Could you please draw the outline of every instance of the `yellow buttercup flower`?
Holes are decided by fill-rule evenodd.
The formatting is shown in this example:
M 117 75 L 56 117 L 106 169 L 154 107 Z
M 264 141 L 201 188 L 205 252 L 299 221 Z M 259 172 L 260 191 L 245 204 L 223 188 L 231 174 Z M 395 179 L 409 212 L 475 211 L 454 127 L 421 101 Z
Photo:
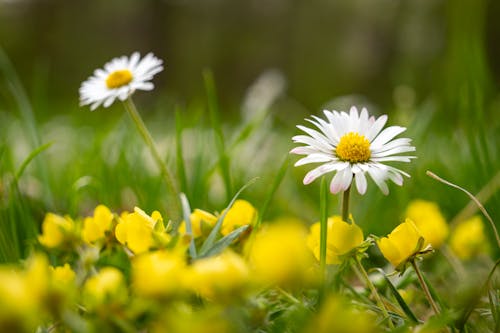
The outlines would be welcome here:
M 381 331 L 375 326 L 376 318 L 367 311 L 361 311 L 358 309 L 354 308 L 350 302 L 340 297 L 334 297 L 330 296 L 323 304 L 321 308 L 305 331 L 307 333 L 327 333 L 331 332 L 354 333 L 373 333 Z
M 249 278 L 249 270 L 245 261 L 238 255 L 228 250 L 220 255 L 201 259 L 194 262 L 189 271 L 190 285 L 197 293 L 209 299 L 219 298 L 222 296 L 229 295 L 233 297 L 242 290 Z
M 449 235 L 449 227 L 437 204 L 433 202 L 422 200 L 413 200 L 408 206 L 406 212 L 406 216 L 414 222 L 426 242 L 425 245 L 429 244 L 436 249 L 441 246 Z
M 257 280 L 266 284 L 290 284 L 308 282 L 309 277 L 308 273 L 313 265 L 313 258 L 306 244 L 306 230 L 302 225 L 296 224 L 273 224 L 265 226 L 255 234 L 253 241 L 248 243 L 246 250 L 251 268 Z
M 200 209 L 196 209 L 190 214 L 190 219 L 192 230 L 192 236 L 195 238 L 202 236 L 203 225 L 210 227 L 210 228 L 214 226 L 217 221 L 217 217 L 210 213 Z M 185 235 L 186 231 L 185 221 L 182 221 L 179 227 L 179 232 Z
M 73 271 L 68 263 L 65 263 L 64 266 L 60 266 L 54 267 L 50 266 L 53 281 L 57 284 L 68 285 L 69 285 L 75 282 L 76 277 L 76 273 Z
M 380 238 L 377 242 L 379 248 L 383 255 L 395 268 L 399 268 L 401 265 L 405 264 L 407 260 L 422 250 L 424 241 L 423 237 L 411 219 L 407 219 L 399 225 L 386 237 Z
M 185 272 L 186 267 L 184 258 L 175 253 L 171 253 L 163 250 L 153 252 L 145 253 L 134 258 L 132 262 L 132 285 L 135 292 L 139 295 L 147 297 L 163 297 L 176 294 L 183 290 L 184 286 Z
M 328 217 L 327 232 L 327 251 L 326 260 L 327 264 L 340 264 L 342 261 L 341 257 L 362 244 L 364 240 L 363 233 L 360 227 L 353 223 L 352 224 L 342 221 L 341 216 L 334 216 L 329 218 Z M 320 223 L 318 222 L 310 226 L 310 232 L 307 238 L 307 244 L 310 249 L 318 260 L 320 259 Z
M 224 236 L 227 235 L 236 229 L 242 226 L 247 225 L 251 225 L 254 221 L 257 215 L 257 210 L 248 201 L 238 199 L 234 203 L 227 213 L 222 223 L 221 232 Z
M 127 291 L 124 277 L 121 271 L 113 267 L 104 267 L 99 272 L 99 273 L 87 279 L 83 287 L 83 300 L 86 305 L 92 308 L 98 306 L 110 303 L 122 303 L 127 297 Z
M 51 248 L 55 248 L 61 246 L 67 239 L 70 233 L 74 231 L 74 222 L 68 217 L 64 217 L 51 213 L 47 213 L 42 224 L 42 235 L 39 235 L 38 238 L 39 242 L 46 247 Z
M 458 224 L 451 236 L 450 241 L 450 246 L 453 252 L 460 258 L 464 260 L 470 259 L 480 253 L 488 253 L 489 249 L 489 243 L 484 231 L 484 224 L 479 216 L 475 216 Z
M 161 214 L 156 211 L 150 216 L 136 206 L 133 213 L 123 213 L 120 220 L 115 229 L 115 235 L 117 240 L 122 244 L 127 246 L 130 250 L 136 254 L 144 252 L 148 250 L 155 245 L 153 234 L 153 230 L 155 226 L 161 219 Z
M 114 217 L 113 213 L 104 205 L 100 205 L 95 208 L 93 217 L 88 217 L 84 219 L 82 233 L 82 239 L 86 242 L 90 244 L 96 241 L 105 237 L 105 233 L 112 230 L 112 224 Z

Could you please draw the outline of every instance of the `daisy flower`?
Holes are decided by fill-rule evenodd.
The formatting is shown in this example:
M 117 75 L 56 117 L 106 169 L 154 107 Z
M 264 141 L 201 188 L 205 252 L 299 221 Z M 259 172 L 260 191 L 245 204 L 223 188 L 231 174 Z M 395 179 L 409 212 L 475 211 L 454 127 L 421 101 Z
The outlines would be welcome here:
M 291 139 L 296 143 L 305 145 L 291 149 L 291 154 L 308 155 L 296 162 L 295 167 L 311 163 L 323 163 L 307 173 L 303 181 L 305 185 L 309 184 L 319 177 L 330 172 L 336 172 L 330 184 L 331 193 L 336 193 L 347 190 L 355 179 L 357 189 L 360 194 L 365 194 L 367 187 L 366 173 L 370 176 L 385 195 L 389 192 L 386 182 L 388 179 L 401 186 L 403 182 L 403 176 L 410 177 L 407 173 L 384 163 L 392 161 L 408 162 L 416 156 L 399 155 L 405 153 L 415 151 L 415 147 L 410 145 L 412 139 L 404 138 L 393 139 L 407 129 L 399 126 L 391 126 L 382 130 L 387 120 L 387 116 L 383 115 L 377 118 L 369 115 L 365 107 L 359 114 L 357 108 L 352 106 L 349 113 L 323 110 L 327 120 L 314 116 L 310 119 L 305 119 L 315 126 L 318 130 L 299 125 L 297 127 L 308 135 L 296 135 Z
M 92 76 L 83 82 L 79 90 L 80 96 L 80 105 L 90 105 L 92 111 L 102 104 L 105 107 L 109 107 L 117 98 L 122 101 L 126 99 L 136 90 L 152 90 L 155 86 L 150 82 L 154 75 L 163 70 L 162 61 L 154 56 L 152 53 L 148 53 L 144 58 L 140 59 L 140 54 L 136 52 L 129 57 L 124 56 L 113 59 L 104 65 L 104 69 L 97 69 Z

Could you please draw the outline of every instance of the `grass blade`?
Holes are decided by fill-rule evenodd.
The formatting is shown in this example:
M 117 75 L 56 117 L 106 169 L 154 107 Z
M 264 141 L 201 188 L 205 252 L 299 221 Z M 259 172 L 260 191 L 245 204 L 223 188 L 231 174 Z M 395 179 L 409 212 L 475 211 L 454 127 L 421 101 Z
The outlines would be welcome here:
M 23 161 L 21 165 L 15 174 L 14 179 L 14 185 L 16 185 L 19 179 L 22 175 L 24 172 L 26 168 L 34 158 L 47 149 L 53 144 L 51 143 L 47 143 L 37 148 L 30 153 L 27 158 Z
M 202 256 L 207 253 L 207 251 L 214 245 L 217 236 L 220 230 L 223 221 L 227 213 L 234 203 L 243 190 L 244 190 L 255 182 L 259 178 L 254 178 L 248 182 L 237 192 L 223 212 L 219 217 L 214 227 L 200 249 L 200 252 Z
M 218 153 L 218 162 L 224 182 L 226 194 L 226 197 L 229 198 L 232 192 L 232 188 L 230 172 L 229 159 L 226 150 L 224 137 L 219 116 L 219 110 L 214 80 L 212 72 L 206 69 L 203 73 L 204 82 L 208 101 L 208 105 L 212 127 L 214 131 L 216 148 Z
M 264 202 L 261 207 L 259 216 L 255 225 L 255 230 L 259 227 L 267 211 L 271 201 L 272 200 L 288 169 L 289 161 L 288 154 L 284 160 L 276 175 L 270 189 L 267 194 L 265 198 Z
M 181 115 L 181 111 L 179 107 L 176 107 L 175 113 L 176 125 L 176 155 L 177 171 L 177 175 L 179 179 L 180 185 L 180 191 L 183 193 L 187 193 L 187 181 L 185 169 L 183 149 L 182 138 L 183 127 Z
M 379 268 L 374 268 L 374 270 L 378 271 L 384 278 L 391 292 L 407 317 L 409 319 L 414 323 L 417 324 L 420 322 L 408 305 L 404 300 L 396 288 L 392 283 L 383 270 Z
M 201 254 L 200 257 L 207 257 L 212 256 L 218 254 L 224 250 L 226 248 L 231 245 L 232 242 L 236 239 L 249 228 L 249 225 L 245 225 L 236 229 L 213 244 L 213 246 L 204 253 Z
M 190 255 L 193 259 L 197 257 L 196 248 L 194 242 L 194 238 L 192 232 L 192 227 L 190 218 L 191 212 L 191 210 L 187 198 L 184 193 L 180 193 L 180 198 L 182 209 L 184 221 L 186 228 L 186 235 L 190 237 L 189 251 Z M 176 234 L 178 229 L 174 229 L 174 234 Z

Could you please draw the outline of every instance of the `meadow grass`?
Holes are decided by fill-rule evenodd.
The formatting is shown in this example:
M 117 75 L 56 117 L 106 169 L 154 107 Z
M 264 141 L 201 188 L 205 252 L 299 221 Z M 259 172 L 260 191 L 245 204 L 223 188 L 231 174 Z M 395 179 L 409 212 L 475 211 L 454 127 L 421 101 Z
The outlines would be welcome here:
M 0 210 L 0 263 L 16 263 L 27 258 L 34 248 L 40 249 L 37 238 L 46 212 L 75 216 L 89 216 L 98 204 L 106 204 L 113 212 L 132 211 L 136 205 L 148 212 L 159 209 L 167 223 L 169 215 L 165 199 L 168 194 L 155 161 L 119 105 L 83 117 L 76 105 L 68 106 L 66 114 L 43 120 L 36 119 L 44 110 L 33 110 L 21 84 L 5 54 L 0 52 L 0 69 L 3 73 L 11 104 L 0 110 L 0 192 L 2 199 Z M 300 183 L 307 167 L 292 168 L 288 152 L 292 146 L 291 138 L 296 132 L 295 127 L 273 124 L 273 105 L 253 119 L 239 123 L 225 122 L 217 101 L 216 80 L 209 70 L 202 74 L 207 96 L 205 108 L 171 106 L 168 110 L 153 109 L 146 118 L 146 125 L 155 139 L 161 160 L 176 173 L 174 177 L 183 193 L 183 215 L 186 222 L 194 207 L 221 214 L 204 242 L 196 245 L 193 239 L 189 246 L 192 260 L 216 255 L 246 232 L 248 226 L 222 237 L 218 234 L 225 216 L 237 197 L 246 199 L 259 209 L 253 229 L 268 225 L 273 220 L 284 217 L 297 219 L 308 225 L 321 220 L 324 226 L 328 216 L 342 214 L 342 200 L 325 192 L 325 180 L 305 187 Z M 403 220 L 405 208 L 411 200 L 421 198 L 438 203 L 449 222 L 463 210 L 470 200 L 463 194 L 428 177 L 425 171 L 430 170 L 475 194 L 487 190 L 481 201 L 495 221 L 499 213 L 498 168 L 500 161 L 496 128 L 485 121 L 481 114 L 485 108 L 478 108 L 476 117 L 482 121 L 479 131 L 470 130 L 465 122 L 452 129 L 440 115 L 438 101 L 432 101 L 414 108 L 403 124 L 417 149 L 417 159 L 405 169 L 412 176 L 401 188 L 391 185 L 389 197 L 382 196 L 375 186 L 369 186 L 366 195 L 351 194 L 350 213 L 366 234 L 385 235 Z M 370 275 L 356 280 L 356 270 L 347 266 L 335 267 L 321 263 L 328 290 L 319 293 L 344 292 L 361 308 L 380 314 L 387 305 L 385 327 L 399 326 L 399 331 L 405 332 L 423 316 L 429 316 L 427 300 L 416 290 L 412 302 L 398 291 L 418 281 L 429 286 L 429 293 L 443 313 L 426 322 L 425 327 L 467 332 L 480 332 L 499 327 L 499 299 L 494 271 L 497 265 L 490 259 L 498 257 L 499 249 L 493 245 L 489 255 L 465 263 L 449 257 L 445 249 L 420 265 L 425 274 L 421 276 L 411 272 L 397 277 L 386 275 L 387 267 L 380 252 L 373 245 L 368 251 L 370 259 L 361 263 L 362 256 L 356 259 L 361 269 L 365 265 Z M 252 300 L 252 315 L 265 311 L 267 320 L 252 329 L 247 327 L 249 313 L 238 307 L 228 316 L 237 318 L 240 331 L 275 332 L 294 331 L 308 321 L 320 305 L 329 303 L 327 298 L 317 297 L 314 290 L 300 291 L 280 287 L 263 291 Z M 376 283 L 370 290 L 379 289 L 383 301 L 373 302 L 367 289 L 359 290 L 363 280 Z M 458 99 L 461 110 L 470 110 L 471 100 Z M 117 321 L 113 324 L 124 330 L 134 330 L 130 323 Z M 491 245 L 496 243 L 492 229 L 485 225 Z M 478 212 L 472 207 L 462 218 L 467 219 Z M 484 100 L 480 90 L 475 90 L 474 99 Z M 75 323 L 73 329 L 84 331 L 85 324 Z M 109 112 L 104 123 L 101 119 L 101 112 Z M 321 253 L 326 253 L 326 243 L 321 244 Z M 62 318 L 69 326 L 72 319 Z M 357 286 L 349 284 L 355 279 Z

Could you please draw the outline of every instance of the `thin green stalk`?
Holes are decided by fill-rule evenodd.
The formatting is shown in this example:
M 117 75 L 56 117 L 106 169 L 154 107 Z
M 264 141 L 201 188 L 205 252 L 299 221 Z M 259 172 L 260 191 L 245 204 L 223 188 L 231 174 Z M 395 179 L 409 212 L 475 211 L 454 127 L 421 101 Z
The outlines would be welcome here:
M 371 281 L 366 271 L 362 265 L 360 259 L 356 256 L 354 256 L 354 260 L 357 266 L 353 266 L 355 271 L 360 276 L 361 276 L 370 290 L 372 295 L 375 297 L 376 302 L 378 306 L 382 312 L 383 316 L 387 319 L 389 327 L 394 330 L 394 326 L 385 306 L 377 290 Z
M 473 195 L 468 191 L 463 188 L 444 179 L 438 176 L 432 172 L 427 170 L 426 174 L 432 178 L 441 182 L 449 186 L 460 190 L 466 194 L 478 207 L 485 217 L 486 217 L 490 224 L 494 232 L 495 237 L 496 239 L 497 245 L 500 249 L 500 237 L 494 222 L 484 207 L 474 195 Z
M 320 263 L 321 269 L 323 273 L 323 277 L 325 277 L 326 271 L 326 265 L 327 243 L 328 213 L 327 196 L 328 192 L 327 183 L 325 177 L 322 177 L 320 188 Z
M 432 308 L 436 315 L 440 314 L 440 311 L 430 292 L 428 287 L 424 280 L 424 279 L 420 270 L 415 262 L 415 260 L 411 260 L 410 262 L 413 268 L 417 275 L 418 279 L 425 294 Z
M 125 108 L 131 117 L 135 124 L 137 129 L 143 138 L 146 144 L 149 148 L 155 161 L 159 168 L 167 186 L 167 204 L 168 214 L 173 222 L 173 229 L 176 230 L 181 220 L 182 213 L 180 200 L 178 195 L 178 191 L 172 174 L 162 159 L 158 151 L 151 135 L 144 123 L 131 97 L 129 97 L 124 103 Z
M 346 222 L 348 222 L 349 214 L 349 207 L 350 191 L 351 187 L 350 186 L 343 192 L 342 209 L 342 220 Z

